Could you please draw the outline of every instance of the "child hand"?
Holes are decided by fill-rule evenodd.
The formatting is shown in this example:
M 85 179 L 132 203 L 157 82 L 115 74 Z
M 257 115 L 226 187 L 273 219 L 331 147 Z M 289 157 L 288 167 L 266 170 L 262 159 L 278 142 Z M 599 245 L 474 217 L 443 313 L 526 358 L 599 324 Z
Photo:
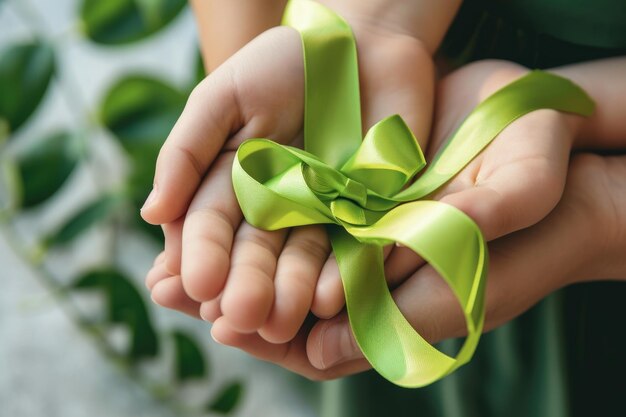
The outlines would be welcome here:
M 288 28 L 277 28 L 266 32 L 246 46 L 199 84 L 193 91 L 183 112 L 162 148 L 157 161 L 154 190 L 142 210 L 143 219 L 154 224 L 164 224 L 166 239 L 166 253 L 159 258 L 154 271 L 149 274 L 148 284 L 156 274 L 161 279 L 152 297 L 157 300 L 183 296 L 187 307 L 216 298 L 222 291 L 231 267 L 231 251 L 237 230 L 239 246 L 250 247 L 251 260 L 243 253 L 236 265 L 241 272 L 231 280 L 236 287 L 238 276 L 245 276 L 247 295 L 251 298 L 271 298 L 263 272 L 273 261 L 266 253 L 273 247 L 266 243 L 284 240 L 284 232 L 257 232 L 244 222 L 231 185 L 231 166 L 236 148 L 244 140 L 251 137 L 269 137 L 282 143 L 289 143 L 296 139 L 301 129 L 303 96 L 303 69 L 300 40 L 296 32 Z M 252 317 L 263 314 L 254 307 L 263 303 L 247 301 Z M 263 255 L 264 263 L 258 264 L 258 252 Z M 195 194 L 201 183 L 201 191 Z
M 241 214 L 232 190 L 230 172 L 234 150 L 242 140 L 251 137 L 269 137 L 286 144 L 298 136 L 302 121 L 303 68 L 298 34 L 288 28 L 275 28 L 263 34 L 219 68 L 197 88 L 160 154 L 155 177 L 158 195 L 147 204 L 142 213 L 145 219 L 153 223 L 166 223 L 166 250 L 147 277 L 147 282 L 157 303 L 197 316 L 199 308 L 202 316 L 210 320 L 222 315 L 234 330 L 246 333 L 258 331 L 269 341 L 283 342 L 293 338 L 310 310 L 320 270 L 333 270 L 332 260 L 325 265 L 330 249 L 323 228 L 317 226 L 284 231 L 269 232 L 258 230 L 241 221 Z M 431 118 L 433 79 L 431 59 L 418 42 L 408 36 L 355 29 L 359 52 L 364 130 L 386 116 L 397 113 L 403 116 L 418 138 L 427 138 Z M 187 205 L 210 164 L 210 169 L 187 210 Z M 222 146 L 222 154 L 212 163 Z M 182 252 L 181 269 L 177 266 Z

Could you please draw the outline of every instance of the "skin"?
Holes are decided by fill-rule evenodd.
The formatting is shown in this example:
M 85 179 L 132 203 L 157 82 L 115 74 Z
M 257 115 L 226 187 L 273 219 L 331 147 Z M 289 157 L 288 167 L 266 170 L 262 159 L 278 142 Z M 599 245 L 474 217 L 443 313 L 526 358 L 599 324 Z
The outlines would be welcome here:
M 623 210 L 615 210 L 626 205 L 626 157 L 601 157 L 591 154 L 575 156 L 569 168 L 567 185 L 562 199 L 553 212 L 535 226 L 509 235 L 490 244 L 490 269 L 487 293 L 486 330 L 492 329 L 520 314 L 552 291 L 572 283 L 597 279 L 624 279 L 626 275 L 626 263 L 623 259 L 623 248 L 626 243 L 626 216 Z M 289 343 L 271 344 L 256 334 L 243 334 L 232 331 L 221 318 L 214 323 L 211 331 L 215 340 L 223 344 L 239 348 L 260 359 L 273 362 L 314 380 L 333 379 L 369 369 L 369 365 L 362 357 L 351 335 L 345 315 L 341 315 L 331 320 L 318 322 L 311 330 L 306 327 Z M 434 342 L 450 337 L 464 335 L 464 322 L 456 301 L 432 268 L 425 267 L 420 269 L 393 292 L 393 296 L 402 312 L 427 340 Z
M 243 222 L 229 182 L 233 150 L 245 137 L 269 137 L 286 144 L 297 138 L 301 125 L 302 97 L 293 92 L 302 91 L 302 70 L 298 36 L 284 27 L 264 33 L 214 72 L 196 89 L 160 155 L 155 181 L 159 194 L 144 208 L 143 217 L 155 223 L 166 223 L 166 254 L 159 257 L 146 279 L 155 302 L 215 322 L 211 333 L 220 342 L 242 348 L 252 354 L 314 378 L 333 377 L 365 369 L 343 315 L 316 323 L 309 335 L 310 325 L 301 327 L 309 310 L 326 319 L 335 316 L 343 307 L 343 295 L 335 262 L 327 260 L 329 247 L 321 228 L 311 227 L 273 233 L 258 231 Z M 621 122 L 610 102 L 619 103 L 619 89 L 610 91 L 593 74 L 618 75 L 620 62 L 596 68 L 582 67 L 557 70 L 581 84 L 601 105 L 595 117 L 586 122 L 550 111 L 534 112 L 511 125 L 493 144 L 449 184 L 437 197 L 462 209 L 475 219 L 489 240 L 538 222 L 555 207 L 562 195 L 571 145 L 617 147 L 626 135 L 618 129 Z M 360 50 L 360 67 L 369 69 L 361 74 L 365 128 L 389 114 L 401 113 L 420 139 L 428 136 L 429 124 L 421 111 L 432 101 L 423 85 L 423 75 L 433 72 L 426 46 L 405 33 L 379 36 L 375 30 L 360 32 L 354 24 L 358 45 L 386 42 L 391 56 L 380 57 L 376 48 Z M 480 63 L 455 73 L 440 84 L 436 120 L 429 151 L 430 155 L 467 111 L 493 91 L 523 74 L 526 70 L 510 63 Z M 463 334 L 462 316 L 453 314 L 456 304 L 428 267 L 417 270 L 422 261 L 406 248 L 393 248 L 386 266 L 391 285 L 398 286 L 395 294 L 402 311 L 402 300 L 435 291 L 444 301 L 445 312 L 433 309 L 429 329 L 411 317 L 425 317 L 424 312 L 404 311 L 410 322 L 431 341 Z M 488 301 L 488 323 L 500 323 L 513 317 L 564 283 L 555 279 L 523 293 L 517 303 L 509 301 L 504 309 L 495 301 Z M 421 78 L 416 76 L 415 64 L 426 62 Z M 333 367 L 339 355 L 350 361 Z M 381 62 L 387 63 L 377 71 L 371 69 Z M 447 317 L 447 323 L 437 322 L 437 317 Z M 398 83 L 389 83 L 388 71 Z M 285 77 L 274 77 L 279 69 Z M 277 357 L 285 349 L 290 353 Z M 317 368 L 328 369 L 320 374 Z M 206 253 L 217 255 L 208 259 Z
M 186 109 L 167 140 L 158 159 L 154 190 L 141 213 L 148 222 L 164 225 L 166 243 L 163 268 L 171 277 L 152 296 L 158 301 L 162 296 L 186 294 L 193 300 L 202 304 L 200 315 L 209 319 L 215 309 L 227 317 L 233 328 L 242 332 L 260 331 L 268 340 L 277 342 L 289 340 L 294 336 L 312 305 L 317 314 L 323 316 L 329 297 L 336 297 L 336 285 L 316 287 L 317 277 L 336 274 L 336 263 L 332 257 L 328 262 L 329 244 L 321 227 L 304 228 L 292 231 L 265 232 L 253 228 L 243 221 L 230 184 L 230 167 L 234 151 L 242 140 L 251 137 L 269 137 L 282 143 L 290 143 L 299 137 L 302 120 L 303 71 L 299 35 L 289 28 L 273 28 L 260 35 L 212 73 L 192 94 Z M 388 29 L 404 21 L 406 27 L 426 27 L 426 19 L 417 13 L 407 13 L 405 2 L 394 1 L 400 8 L 391 10 L 386 17 L 390 24 L 379 25 L 367 18 L 374 10 L 359 10 L 359 3 L 341 2 L 338 7 L 352 26 L 359 46 L 360 73 L 364 130 L 386 116 L 397 113 L 403 116 L 424 147 L 429 134 L 432 111 L 434 75 L 431 55 L 446 29 L 428 35 L 425 43 L 403 29 L 394 32 Z M 458 5 L 450 2 L 432 15 L 449 24 Z M 299 259 L 308 255 L 308 262 L 302 264 Z M 208 259 L 206 253 L 221 254 Z M 279 71 L 284 77 L 274 77 Z M 279 59 L 267 60 L 268 55 Z
M 494 242 L 491 246 L 491 268 L 487 296 L 487 329 L 492 328 L 513 318 L 556 289 L 573 282 L 598 277 L 624 277 L 626 273 L 618 248 L 623 247 L 626 224 L 619 208 L 624 203 L 610 187 L 619 187 L 619 174 L 623 174 L 623 158 L 605 159 L 589 155 L 576 158 L 569 170 L 568 187 L 556 209 L 538 225 Z M 595 142 L 607 146 L 624 144 L 615 138 L 626 138 L 626 132 L 614 107 L 620 102 L 624 87 L 617 79 L 612 90 L 593 91 L 592 74 L 619 74 L 619 65 L 626 65 L 621 59 L 555 69 L 586 87 L 599 104 L 596 114 L 589 120 L 542 110 L 528 115 L 511 125 L 478 159 L 451 182 L 442 193 L 442 197 L 468 194 L 473 190 L 494 186 L 493 178 L 510 184 L 521 178 L 527 178 L 524 207 L 531 209 L 533 200 L 545 205 L 545 196 L 536 192 L 553 180 L 557 202 L 561 196 L 559 189 L 566 178 L 560 176 L 560 169 L 566 168 L 571 145 L 586 146 L 591 142 L 584 134 L 591 131 L 602 132 Z M 344 314 L 302 328 L 290 342 L 280 344 L 270 343 L 257 333 L 245 334 L 234 330 L 215 307 L 211 319 L 216 319 L 211 333 L 219 342 L 238 347 L 257 357 L 272 361 L 314 379 L 335 377 L 366 369 L 368 365 L 360 357 L 353 340 Z M 455 300 L 430 267 L 411 271 L 404 282 L 402 273 L 394 272 L 393 257 L 386 264 L 388 276 L 398 286 L 394 293 L 396 301 L 407 318 L 429 341 L 463 335 L 464 323 Z M 496 89 L 520 76 L 524 70 L 510 63 L 482 62 L 465 67 L 440 82 L 433 139 L 434 145 L 460 121 L 465 111 Z M 181 299 L 158 299 L 164 305 L 197 314 L 199 306 L 178 291 L 171 292 L 181 294 Z M 157 262 L 149 280 L 155 294 L 160 283 L 169 279 Z M 345 364 L 334 366 L 338 357 L 350 358 Z M 554 262 L 553 253 L 564 253 L 562 261 Z M 467 178 L 481 178 L 481 182 L 468 182 Z M 527 285 L 527 276 L 533 276 L 533 285 Z M 583 242 L 575 236 L 590 236 Z M 559 162 L 558 155 L 564 155 L 564 161 Z M 539 259 L 529 264 L 527 259 Z M 456 119 L 447 116 L 457 114 Z
M 226 1 L 220 0 L 191 0 L 190 2 L 196 19 L 202 56 L 207 73 L 214 71 L 219 65 L 225 61 L 244 45 L 266 30 L 279 25 L 287 0 L 230 0 Z

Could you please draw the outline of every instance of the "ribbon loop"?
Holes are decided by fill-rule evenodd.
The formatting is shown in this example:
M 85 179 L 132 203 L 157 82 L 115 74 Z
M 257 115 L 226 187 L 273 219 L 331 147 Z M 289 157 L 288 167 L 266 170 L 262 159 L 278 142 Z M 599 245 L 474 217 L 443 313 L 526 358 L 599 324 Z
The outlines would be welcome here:
M 585 115 L 593 113 L 594 103 L 577 85 L 556 75 L 534 71 L 498 91 L 474 109 L 421 176 L 410 186 L 410 181 L 425 165 L 423 153 L 410 130 L 398 115 L 386 118 L 371 128 L 362 142 L 356 49 L 349 27 L 340 17 L 316 2 L 308 0 L 289 0 L 283 22 L 298 29 L 302 36 L 305 71 L 305 150 L 277 144 L 265 139 L 250 139 L 239 147 L 233 165 L 233 186 L 246 220 L 254 226 L 268 230 L 311 224 L 326 224 L 342 278 L 350 324 L 359 347 L 374 369 L 395 384 L 406 387 L 420 387 L 436 381 L 468 361 L 476 348 L 484 323 L 487 264 L 487 246 L 477 225 L 466 215 L 452 206 L 423 199 L 453 177 L 514 120 L 534 110 L 545 108 Z M 414 251 L 432 265 L 451 288 L 465 315 L 468 336 L 455 358 L 445 355 L 427 342 L 409 323 L 393 301 L 384 274 L 382 245 L 398 242 Z
M 356 179 L 381 196 L 390 197 L 397 193 L 408 183 L 411 178 L 425 166 L 426 162 L 421 149 L 412 133 L 402 118 L 398 115 L 393 115 L 377 123 L 369 130 L 360 146 L 347 162 L 342 166 L 341 171 L 350 177 Z

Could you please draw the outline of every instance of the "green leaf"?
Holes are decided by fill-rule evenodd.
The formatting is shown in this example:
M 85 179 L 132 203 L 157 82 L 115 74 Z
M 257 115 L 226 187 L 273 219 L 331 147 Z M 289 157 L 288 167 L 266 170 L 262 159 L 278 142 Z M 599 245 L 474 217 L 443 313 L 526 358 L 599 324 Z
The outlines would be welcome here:
M 83 0 L 80 12 L 80 16 L 89 38 L 98 43 L 111 45 L 120 44 L 136 41 L 146 37 L 160 30 L 173 20 L 188 2 L 185 0 Z
M 56 193 L 66 181 L 78 164 L 80 148 L 77 138 L 68 132 L 60 132 L 38 141 L 18 154 L 16 158 L 16 164 L 22 185 L 21 196 L 21 207 L 28 208 L 40 204 Z
M 163 143 L 182 111 L 186 102 L 186 95 L 182 92 L 157 79 L 141 76 L 129 76 L 120 80 L 110 88 L 101 105 L 100 113 L 103 123 L 118 140 L 130 157 L 133 165 L 129 187 L 134 205 L 139 209 L 152 188 L 156 159 Z M 138 224 L 152 235 L 162 239 L 161 228 L 147 225 L 137 216 Z
M 9 128 L 9 124 L 8 120 L 4 119 L 5 118 L 0 117 L 0 146 L 2 146 L 6 141 L 6 140 L 9 136 L 9 132 L 10 132 Z
M 29 117 L 35 111 L 42 99 L 49 85 L 55 69 L 53 49 L 48 45 L 41 42 L 13 45 L 4 50 L 0 54 L 0 119 L 4 119 L 8 122 L 10 131 L 16 131 Z
M 197 343 L 193 339 L 192 337 L 180 331 L 175 331 L 173 335 L 175 346 L 175 367 L 176 377 L 178 381 L 183 381 L 195 378 L 201 378 L 206 375 L 207 369 L 205 358 Z
M 158 338 L 150 317 L 145 303 L 141 295 L 131 280 L 118 271 L 111 269 L 101 269 L 92 271 L 82 276 L 71 285 L 75 290 L 96 289 L 104 292 L 107 298 L 108 310 L 108 324 L 122 324 L 128 327 L 131 333 L 131 343 L 126 355 L 132 359 L 148 358 L 156 356 L 158 352 Z
M 243 385 L 239 382 L 234 382 L 229 385 L 219 392 L 215 399 L 209 403 L 208 410 L 214 412 L 222 414 L 229 414 L 233 412 L 236 407 L 240 402 L 243 392 Z
M 186 101 L 186 95 L 158 79 L 137 75 L 131 75 L 116 82 L 109 90 L 101 106 L 100 112 L 103 123 L 119 140 L 121 144 L 127 151 L 132 152 L 148 148 L 158 150 L 181 113 Z
M 107 194 L 90 203 L 79 211 L 67 221 L 56 231 L 44 239 L 44 247 L 61 246 L 70 242 L 87 230 L 93 225 L 106 218 L 118 208 L 124 200 L 123 196 L 119 194 Z

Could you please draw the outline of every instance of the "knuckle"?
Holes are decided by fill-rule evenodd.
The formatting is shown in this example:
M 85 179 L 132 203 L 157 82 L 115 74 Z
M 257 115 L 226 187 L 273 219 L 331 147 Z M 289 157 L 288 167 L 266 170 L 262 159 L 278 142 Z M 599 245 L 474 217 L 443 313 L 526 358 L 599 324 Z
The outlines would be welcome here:
M 252 229 L 247 233 L 241 234 L 238 238 L 241 244 L 247 246 L 252 246 L 260 250 L 265 253 L 265 255 L 269 254 L 275 259 L 278 257 L 280 249 L 280 245 L 278 245 L 272 240 L 276 237 L 271 234 L 275 233 L 256 229 Z
M 202 159 L 198 157 L 196 151 L 188 146 L 183 144 L 176 144 L 173 148 L 175 152 L 179 154 L 185 162 L 191 169 L 195 176 L 199 179 L 203 178 L 205 173 L 205 165 Z
M 218 243 L 226 253 L 230 253 L 232 240 L 216 239 L 216 231 L 220 231 L 223 236 L 233 236 L 236 224 L 234 219 L 224 212 L 218 209 L 210 207 L 196 207 L 189 210 L 186 221 L 185 227 L 188 229 L 192 225 L 203 225 L 200 227 L 193 227 L 194 232 L 193 237 L 195 239 Z M 184 230 L 183 233 L 189 233 Z
M 308 236 L 295 239 L 291 239 L 285 247 L 285 252 L 290 251 L 295 255 L 303 255 L 309 256 L 315 259 L 325 259 L 328 257 L 329 247 L 328 242 L 326 238 L 322 239 L 317 236 Z

